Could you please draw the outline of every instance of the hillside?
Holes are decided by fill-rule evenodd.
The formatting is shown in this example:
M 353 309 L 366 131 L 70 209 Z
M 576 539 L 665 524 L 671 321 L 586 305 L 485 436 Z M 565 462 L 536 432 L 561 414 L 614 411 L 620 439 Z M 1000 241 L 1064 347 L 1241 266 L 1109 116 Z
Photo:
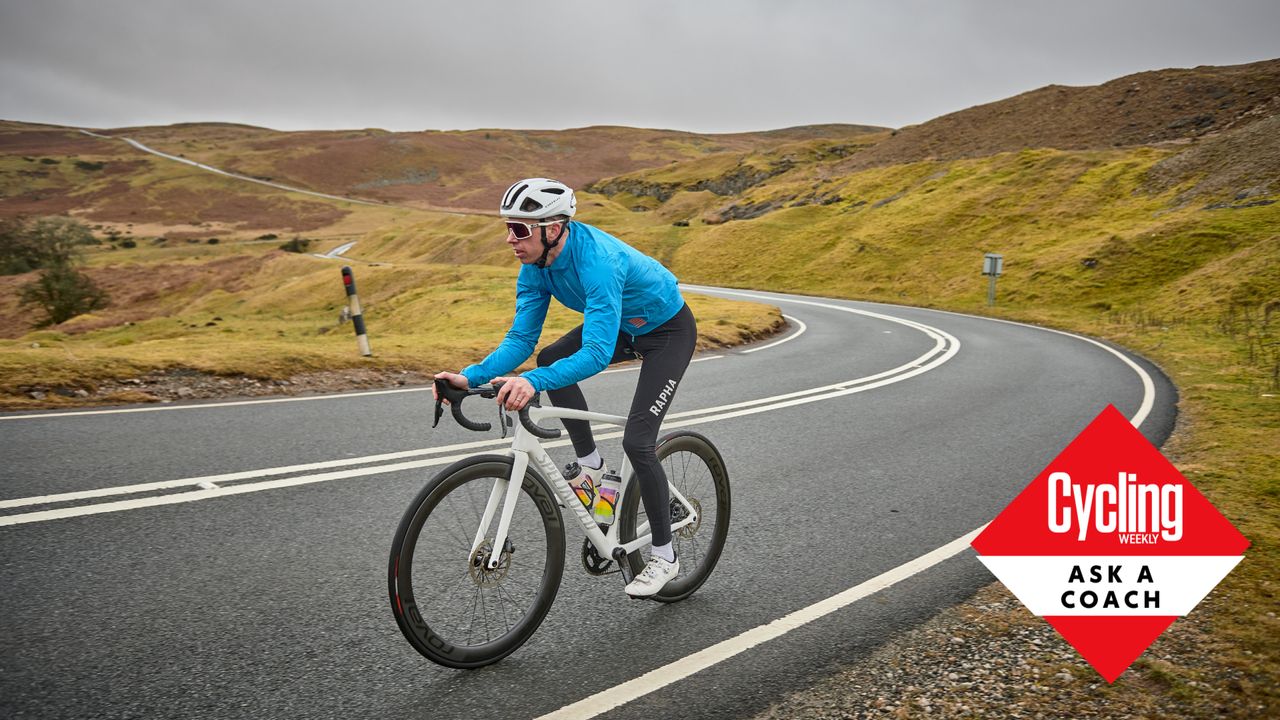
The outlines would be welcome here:
M 1240 127 L 1280 113 L 1280 59 L 1234 66 L 1169 69 L 1132 74 L 1097 86 L 1075 87 L 1051 85 L 1003 100 L 951 113 L 915 126 L 900 129 L 882 143 L 842 164 L 839 169 L 845 171 L 927 160 L 947 160 L 986 156 L 1029 148 L 1084 150 L 1187 141 Z
M 719 153 L 760 151 L 789 142 L 856 138 L 881 129 L 859 126 L 821 125 L 762 132 L 716 135 L 614 127 L 597 127 L 563 131 L 480 130 L 461 132 L 392 133 L 375 129 L 345 132 L 283 132 L 241 125 L 197 124 L 105 130 L 99 134 L 137 140 L 150 148 L 243 175 L 301 189 L 395 205 L 386 209 L 328 201 L 212 174 L 143 152 L 121 141 L 91 137 L 74 129 L 0 121 L 0 217 L 33 216 L 70 213 L 100 227 L 136 237 L 249 239 L 264 233 L 304 233 L 322 237 L 350 237 L 374 227 L 385 227 L 417 210 L 455 210 L 491 214 L 493 202 L 513 179 L 536 171 L 581 186 L 604 177 Z

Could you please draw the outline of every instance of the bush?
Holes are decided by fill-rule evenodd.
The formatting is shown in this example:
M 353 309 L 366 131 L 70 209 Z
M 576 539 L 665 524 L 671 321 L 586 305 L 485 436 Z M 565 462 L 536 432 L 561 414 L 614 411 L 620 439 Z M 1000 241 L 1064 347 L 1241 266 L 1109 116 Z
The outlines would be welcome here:
M 138 247 L 136 241 L 132 239 L 125 239 L 119 244 L 123 248 L 130 249 Z
M 24 306 L 33 305 L 39 306 L 46 315 L 37 322 L 37 328 L 64 322 L 72 317 L 107 306 L 108 297 L 89 277 L 78 271 L 69 262 L 46 268 L 37 280 L 22 287 L 20 291 L 20 304 Z
M 0 274 L 19 274 L 62 264 L 68 264 L 78 257 L 79 246 L 97 244 L 95 238 L 87 227 L 74 219 L 63 217 L 49 217 L 30 222 L 20 218 L 0 222 Z
M 293 239 L 279 246 L 281 250 L 298 253 L 306 252 L 311 243 L 310 239 L 303 238 L 295 236 Z
M 212 238 L 207 239 L 207 244 L 211 245 L 215 245 L 219 243 L 220 242 L 219 238 L 214 237 Z
M 256 238 L 258 240 L 273 240 L 278 238 L 277 234 L 271 233 L 261 235 Z

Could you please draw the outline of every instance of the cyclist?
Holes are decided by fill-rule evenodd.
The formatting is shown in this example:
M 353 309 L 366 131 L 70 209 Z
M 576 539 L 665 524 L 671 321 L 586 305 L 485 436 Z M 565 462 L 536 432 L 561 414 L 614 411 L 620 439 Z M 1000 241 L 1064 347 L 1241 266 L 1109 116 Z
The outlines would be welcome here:
M 546 391 L 556 406 L 584 410 L 588 407 L 577 383 L 602 371 L 610 364 L 631 358 L 643 360 L 621 444 L 636 473 L 652 534 L 651 560 L 624 590 L 632 597 L 650 597 L 678 574 L 679 564 L 671 540 L 668 480 L 654 453 L 658 430 L 693 354 L 697 337 L 695 318 L 679 292 L 675 276 L 655 260 L 593 226 L 572 220 L 577 208 L 573 189 L 553 179 L 531 178 L 514 183 L 504 194 L 499 212 L 506 222 L 506 241 L 522 264 L 517 282 L 515 318 L 501 344 L 480 363 L 466 367 L 459 373 L 441 372 L 434 376 L 462 389 L 492 381 L 503 382 L 496 400 L 513 412 L 525 407 L 535 392 Z M 565 469 L 572 485 L 594 496 L 607 467 L 598 451 L 588 421 L 564 419 L 578 459 Z M 505 376 L 531 355 L 539 338 L 551 298 L 584 315 L 583 323 L 538 353 L 537 368 L 521 375 Z

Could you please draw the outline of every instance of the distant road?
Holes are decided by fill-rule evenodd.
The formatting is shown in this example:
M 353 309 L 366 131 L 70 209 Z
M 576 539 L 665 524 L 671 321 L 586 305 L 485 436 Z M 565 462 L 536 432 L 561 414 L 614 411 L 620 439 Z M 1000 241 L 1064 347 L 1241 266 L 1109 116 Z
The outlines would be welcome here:
M 388 207 L 419 211 L 425 211 L 463 216 L 472 215 L 489 215 L 475 211 L 461 211 L 428 206 L 418 207 L 333 195 L 294 187 L 274 182 L 230 172 L 205 164 L 154 149 L 128 137 L 103 135 L 81 128 L 77 128 L 81 133 L 97 138 L 111 140 L 121 140 L 141 151 L 173 161 L 185 164 L 202 170 L 238 180 L 255 183 L 290 192 L 299 193 L 325 199 L 377 207 Z
M 545 622 L 529 642 L 504 661 L 479 671 L 453 671 L 428 663 L 404 642 L 388 608 L 385 575 L 390 542 L 404 508 L 427 479 L 461 455 L 502 449 L 496 433 L 470 433 L 446 421 L 431 431 L 429 388 L 403 388 L 377 393 L 0 415 L 0 717 L 441 718 L 512 720 L 561 712 L 563 717 L 728 719 L 749 716 L 878 647 L 993 580 L 962 540 L 993 517 L 1106 406 L 1113 403 L 1158 447 L 1173 428 L 1177 394 L 1157 368 L 1119 348 L 1055 331 L 940 311 L 781 294 L 687 287 L 687 291 L 775 304 L 795 321 L 784 340 L 699 356 L 685 377 L 666 426 L 688 425 L 716 440 L 733 480 L 733 515 L 727 548 L 714 574 L 692 598 L 672 606 L 626 600 L 618 576 L 588 577 L 580 564 L 581 533 L 569 527 L 564 584 Z M 582 384 L 594 410 L 623 409 L 635 384 L 634 366 L 615 368 Z M 601 434 L 601 451 L 613 462 L 621 458 L 620 440 Z M 572 449 L 564 439 L 548 443 L 556 460 L 567 462 Z

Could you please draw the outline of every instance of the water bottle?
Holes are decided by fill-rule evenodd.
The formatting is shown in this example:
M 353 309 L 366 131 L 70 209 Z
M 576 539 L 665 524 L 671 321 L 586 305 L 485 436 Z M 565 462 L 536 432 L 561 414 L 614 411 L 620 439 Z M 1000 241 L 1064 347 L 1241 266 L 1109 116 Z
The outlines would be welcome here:
M 615 518 L 616 501 L 621 489 L 621 477 L 609 470 L 602 476 L 593 508 L 593 516 L 598 525 L 607 526 L 613 523 Z
M 579 500 L 589 512 L 593 509 L 597 493 L 597 488 L 586 471 L 582 469 L 578 463 L 574 462 L 566 466 L 564 474 L 571 488 Z

